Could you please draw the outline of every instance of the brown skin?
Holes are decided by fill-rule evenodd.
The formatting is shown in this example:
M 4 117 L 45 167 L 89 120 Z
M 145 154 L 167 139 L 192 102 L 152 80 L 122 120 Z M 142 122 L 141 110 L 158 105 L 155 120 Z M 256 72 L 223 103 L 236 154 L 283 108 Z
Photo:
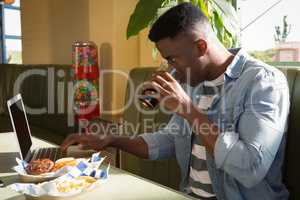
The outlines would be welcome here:
M 179 82 L 185 82 L 191 86 L 195 86 L 206 80 L 212 80 L 216 78 L 226 71 L 226 69 L 233 59 L 234 56 L 223 47 L 215 36 L 208 41 L 198 30 L 198 34 L 193 33 L 187 34 L 179 34 L 175 39 L 167 38 L 159 41 L 155 44 L 161 54 L 177 72 L 181 74 Z M 187 120 L 191 125 L 197 123 L 197 125 L 206 124 L 214 128 L 210 130 L 196 130 L 196 132 L 202 140 L 209 153 L 213 156 L 214 148 L 219 131 L 217 127 L 213 125 L 203 113 L 197 107 L 193 105 L 191 100 L 178 82 L 169 74 L 165 72 L 159 72 L 153 76 L 150 84 L 146 86 L 152 88 L 159 92 L 159 100 L 168 97 L 164 104 L 166 108 L 178 114 Z M 92 135 L 82 136 L 75 134 L 68 137 L 61 146 L 64 151 L 71 145 L 77 143 L 89 147 L 87 149 L 102 150 L 108 147 L 115 147 L 143 158 L 148 158 L 148 146 L 142 138 L 138 137 L 134 138 L 115 136 L 110 135 L 104 138 Z M 185 75 L 190 70 L 190 76 L 188 80 Z M 181 109 L 177 109 L 179 106 Z
M 144 140 L 140 137 L 134 138 L 118 136 L 110 135 L 104 137 L 93 135 L 87 135 L 71 134 L 71 135 L 67 137 L 61 145 L 61 149 L 62 151 L 66 151 L 69 146 L 75 144 L 79 144 L 80 147 L 84 147 L 85 150 L 92 149 L 98 151 L 104 150 L 108 147 L 113 147 L 118 148 L 125 151 L 129 153 L 131 153 L 142 158 L 148 158 L 148 149 L 147 145 Z

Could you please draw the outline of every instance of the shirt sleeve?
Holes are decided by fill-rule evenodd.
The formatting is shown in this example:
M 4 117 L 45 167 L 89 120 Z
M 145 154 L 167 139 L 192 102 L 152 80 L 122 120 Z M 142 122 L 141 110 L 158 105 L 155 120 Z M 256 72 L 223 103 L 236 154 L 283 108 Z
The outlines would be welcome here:
M 175 122 L 175 117 L 174 114 L 166 127 L 156 132 L 152 133 L 145 133 L 140 135 L 140 136 L 146 143 L 148 147 L 148 159 L 152 160 L 167 159 L 172 157 L 175 156 L 174 133 L 173 135 L 172 130 L 172 126 Z
M 243 110 L 239 115 L 237 119 L 237 127 L 235 131 L 225 131 L 218 136 L 215 146 L 214 153 L 215 161 L 217 168 L 222 169 L 227 173 L 232 176 L 245 186 L 249 188 L 254 186 L 260 182 L 264 178 L 273 162 L 282 140 L 285 131 L 285 127 L 289 110 L 289 91 L 286 79 L 281 72 L 272 73 L 260 72 L 256 77 L 246 96 Z

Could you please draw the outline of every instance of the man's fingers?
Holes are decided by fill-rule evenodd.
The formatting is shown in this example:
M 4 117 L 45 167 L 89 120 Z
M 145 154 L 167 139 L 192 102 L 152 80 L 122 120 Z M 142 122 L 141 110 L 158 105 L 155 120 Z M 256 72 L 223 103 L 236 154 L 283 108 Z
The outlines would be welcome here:
M 170 73 L 166 72 L 165 73 L 164 72 L 166 79 L 172 82 L 178 82 L 176 80 Z
M 157 95 L 161 98 L 169 95 L 169 92 L 166 90 L 159 84 L 155 81 L 152 81 L 152 83 L 153 87 L 157 89 L 159 94 L 161 95 Z
M 158 90 L 158 87 L 157 89 L 154 85 L 153 87 L 152 81 L 146 81 L 148 82 L 144 82 L 143 85 L 142 89 L 143 91 L 142 95 L 149 95 L 149 96 L 157 94 Z
M 73 134 L 69 136 L 68 136 L 61 145 L 60 147 L 62 151 L 66 151 L 69 146 L 75 143 L 80 142 L 80 140 L 82 137 L 81 135 L 77 134 Z
M 158 75 L 162 77 L 167 81 L 172 82 L 176 81 L 172 76 L 171 74 L 165 71 L 160 71 L 156 73 L 155 74 L 154 76 Z
M 169 84 L 170 83 L 166 81 L 162 76 L 158 75 L 154 77 L 153 76 L 152 81 L 158 82 L 157 83 L 162 86 L 165 90 L 171 90 L 171 88 Z
M 78 144 L 78 148 L 81 150 L 89 150 L 92 148 L 87 144 L 80 144 L 82 143 Z

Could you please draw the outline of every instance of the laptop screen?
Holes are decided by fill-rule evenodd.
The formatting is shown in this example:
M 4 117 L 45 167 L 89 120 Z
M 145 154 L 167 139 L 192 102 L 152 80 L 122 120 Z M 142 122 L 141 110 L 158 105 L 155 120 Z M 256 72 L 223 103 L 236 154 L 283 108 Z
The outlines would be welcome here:
M 32 143 L 28 125 L 25 115 L 25 112 L 22 105 L 22 101 L 20 98 L 19 100 L 12 104 L 10 107 L 12 118 L 12 120 L 14 124 L 15 130 L 19 143 L 22 155 L 22 158 L 25 159 L 31 147 Z

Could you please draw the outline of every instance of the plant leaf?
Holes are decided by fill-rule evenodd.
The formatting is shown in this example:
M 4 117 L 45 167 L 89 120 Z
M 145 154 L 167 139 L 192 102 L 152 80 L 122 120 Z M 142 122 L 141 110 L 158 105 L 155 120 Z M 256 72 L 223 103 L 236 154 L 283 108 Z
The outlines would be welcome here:
M 164 2 L 162 7 L 160 9 L 159 7 L 157 13 L 156 17 L 151 21 L 154 22 L 163 14 L 168 10 L 173 7 L 179 4 L 177 2 L 176 0 L 170 0 L 172 1 L 168 1 Z M 151 22 L 150 25 L 152 25 Z
M 218 39 L 223 43 L 224 41 L 224 26 L 221 18 L 217 12 L 215 10 L 213 13 L 213 26 L 215 30 L 215 31 L 217 34 Z
M 132 36 L 136 35 L 140 32 L 139 31 L 147 27 L 154 18 L 156 17 L 158 9 L 162 7 L 160 6 L 167 0 L 139 0 L 132 15 L 130 17 L 129 22 L 127 28 L 127 39 L 128 39 Z
M 236 11 L 235 10 L 230 2 L 223 0 L 209 0 L 213 8 L 218 14 L 222 20 L 223 23 L 225 27 L 228 31 L 229 32 L 234 35 L 237 35 L 237 33 L 240 29 L 239 22 Z
M 234 45 L 234 39 L 230 33 L 226 30 L 225 29 L 224 37 L 224 41 L 223 43 L 226 48 L 232 48 Z
M 198 0 L 197 3 L 201 10 L 205 15 L 207 17 L 209 17 L 208 10 L 208 9 L 204 1 L 205 0 Z

